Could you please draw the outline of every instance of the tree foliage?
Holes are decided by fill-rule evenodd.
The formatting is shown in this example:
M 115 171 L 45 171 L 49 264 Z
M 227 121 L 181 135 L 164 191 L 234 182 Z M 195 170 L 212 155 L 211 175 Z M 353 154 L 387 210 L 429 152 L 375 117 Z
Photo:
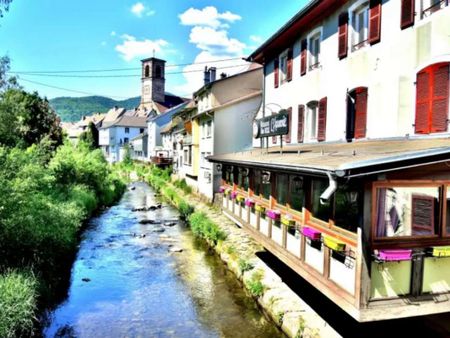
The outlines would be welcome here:
M 12 1 L 13 0 L 0 0 L 0 17 L 3 17 L 3 14 L 4 12 L 9 10 L 9 6 Z

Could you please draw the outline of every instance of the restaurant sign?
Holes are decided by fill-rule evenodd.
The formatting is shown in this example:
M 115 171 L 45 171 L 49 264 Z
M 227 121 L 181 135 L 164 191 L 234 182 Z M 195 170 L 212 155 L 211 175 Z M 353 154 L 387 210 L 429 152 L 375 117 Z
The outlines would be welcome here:
M 258 120 L 254 120 L 253 130 L 255 138 L 259 138 L 272 136 L 285 135 L 289 133 L 289 115 L 287 110 L 282 109 L 278 114 L 269 116 Z

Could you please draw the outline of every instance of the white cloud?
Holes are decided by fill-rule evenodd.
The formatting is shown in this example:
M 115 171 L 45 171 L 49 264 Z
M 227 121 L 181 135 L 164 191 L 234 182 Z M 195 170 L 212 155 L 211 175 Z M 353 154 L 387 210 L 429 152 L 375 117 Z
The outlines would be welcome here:
M 254 35 L 250 35 L 250 40 L 253 42 L 258 43 L 262 43 L 263 41 L 262 37 Z
M 215 7 L 211 6 L 207 6 L 201 10 L 192 8 L 192 7 L 187 10 L 183 13 L 179 15 L 180 21 L 182 25 L 189 26 L 208 26 L 213 28 L 224 27 L 228 27 L 227 23 L 222 22 L 224 21 L 230 23 L 232 23 L 238 20 L 241 20 L 241 16 L 227 11 L 223 13 L 219 13 Z
M 224 30 L 216 30 L 210 27 L 203 27 L 197 26 L 192 28 L 190 35 L 190 42 L 194 44 L 200 49 L 204 51 L 207 51 L 213 55 L 241 56 L 243 55 L 243 51 L 246 45 L 238 40 L 233 38 L 228 38 L 228 32 Z
M 146 39 L 138 40 L 133 36 L 126 34 L 121 36 L 123 42 L 115 47 L 115 50 L 119 52 L 122 58 L 127 61 L 130 61 L 138 57 L 147 57 L 152 56 L 154 52 L 160 54 L 158 55 L 163 55 L 164 53 L 163 47 L 168 47 L 169 43 L 163 39 L 153 40 Z
M 147 8 L 142 2 L 138 2 L 131 7 L 131 12 L 138 17 L 149 16 L 151 16 L 155 14 L 155 12 L 156 11 L 147 9 Z
M 112 37 L 116 36 L 116 32 L 115 31 L 111 31 L 110 36 L 114 36 Z

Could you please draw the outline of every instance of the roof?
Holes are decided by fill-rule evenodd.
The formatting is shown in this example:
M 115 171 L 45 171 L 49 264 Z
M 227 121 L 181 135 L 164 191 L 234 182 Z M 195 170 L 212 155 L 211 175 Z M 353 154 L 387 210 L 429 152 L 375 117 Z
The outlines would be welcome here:
M 94 123 L 94 125 L 96 125 L 101 122 L 105 118 L 106 114 L 101 114 L 97 113 L 89 116 L 85 116 L 82 120 L 78 122 L 78 126 L 81 127 L 88 126 L 90 122 Z
M 142 128 L 146 128 L 147 126 L 146 119 L 145 117 L 135 116 L 131 116 L 123 115 L 114 121 L 110 123 L 103 123 L 102 127 L 99 129 L 104 129 L 112 127 L 129 127 Z
M 312 0 L 305 6 L 284 25 L 273 35 L 250 55 L 248 59 L 255 62 L 262 63 L 268 58 L 286 48 L 299 38 L 305 31 L 318 23 L 336 10 L 341 6 L 347 2 L 347 0 Z
M 103 120 L 103 124 L 106 124 L 114 122 L 118 117 L 122 116 L 125 112 L 126 111 L 125 108 L 113 107 L 115 108 L 111 108 L 106 114 Z
M 280 169 L 288 171 L 305 172 L 324 174 L 330 173 L 340 177 L 352 177 L 405 168 L 409 166 L 413 166 L 442 162 L 450 159 L 450 138 L 403 139 L 392 139 L 361 141 L 350 143 L 324 143 L 306 144 L 284 147 L 282 154 L 279 147 L 266 149 L 256 148 L 249 151 L 211 156 L 207 159 L 213 162 L 239 164 L 270 169 Z
M 154 101 L 154 103 L 157 107 L 159 112 L 163 113 L 169 109 L 170 109 L 177 106 L 182 103 L 187 102 L 191 99 L 175 96 L 175 95 L 165 92 L 165 97 L 163 102 Z
M 154 121 L 164 117 L 171 114 L 176 114 L 182 110 L 188 105 L 191 100 L 187 101 L 184 101 L 179 104 L 178 105 L 167 110 L 161 114 L 157 115 L 149 115 L 149 118 L 148 116 L 147 121 Z
M 161 128 L 160 132 L 161 134 L 168 133 L 172 130 L 172 123 L 171 121 L 169 122 L 163 126 Z

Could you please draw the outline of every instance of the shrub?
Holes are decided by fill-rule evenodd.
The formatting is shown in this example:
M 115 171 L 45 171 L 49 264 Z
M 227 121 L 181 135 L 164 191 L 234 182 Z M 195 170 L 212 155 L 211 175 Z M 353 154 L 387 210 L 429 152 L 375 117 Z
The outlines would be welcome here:
M 261 270 L 257 270 L 252 274 L 251 278 L 247 280 L 245 284 L 246 284 L 250 292 L 253 296 L 258 297 L 262 295 L 264 291 L 264 287 L 261 281 L 262 281 L 263 275 L 263 271 Z
M 181 198 L 177 204 L 177 206 L 179 210 L 181 218 L 186 219 L 187 219 L 191 216 L 190 215 L 194 213 L 194 207 L 183 200 Z
M 187 194 L 193 193 L 192 192 L 192 188 L 187 184 L 185 179 L 180 179 L 182 180 L 175 180 L 173 185 L 182 190 Z
M 220 240 L 224 240 L 226 238 L 226 234 L 202 212 L 194 212 L 189 218 L 189 223 L 191 227 L 192 231 L 196 236 L 210 240 L 216 243 Z
M 244 272 L 252 270 L 254 267 L 254 265 L 248 261 L 244 259 L 240 258 L 242 259 L 239 259 L 238 263 L 241 274 L 245 273 Z
M 0 276 L 0 337 L 32 336 L 34 313 L 36 309 L 36 293 L 37 283 L 35 277 L 30 273 L 20 273 L 16 271 L 10 271 Z

